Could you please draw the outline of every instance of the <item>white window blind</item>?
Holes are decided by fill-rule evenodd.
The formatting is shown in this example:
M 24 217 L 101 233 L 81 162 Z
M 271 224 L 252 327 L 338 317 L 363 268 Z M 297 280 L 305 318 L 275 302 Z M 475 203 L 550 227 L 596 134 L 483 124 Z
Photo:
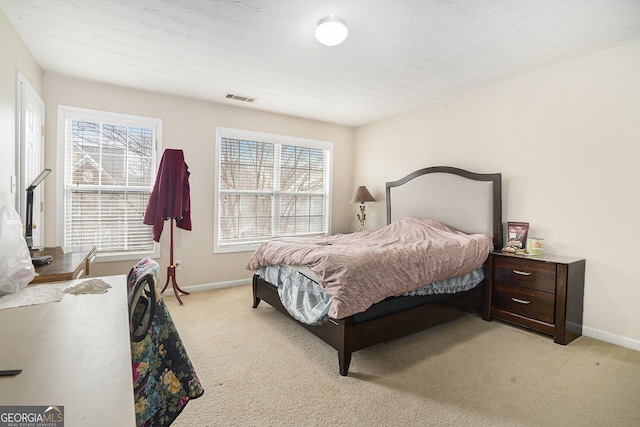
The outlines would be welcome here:
M 64 124 L 64 172 L 63 197 L 64 239 L 63 246 L 67 248 L 93 246 L 97 248 L 98 257 L 109 259 L 135 259 L 145 255 L 158 256 L 158 246 L 152 239 L 151 226 L 142 223 L 149 197 L 154 185 L 159 146 L 158 141 L 162 122 L 158 119 L 60 106 Z
M 215 220 L 214 252 L 245 251 L 255 249 L 260 243 L 274 237 L 328 234 L 330 226 L 329 219 L 331 193 L 331 172 L 332 142 L 322 141 L 226 128 L 217 128 L 216 149 Z

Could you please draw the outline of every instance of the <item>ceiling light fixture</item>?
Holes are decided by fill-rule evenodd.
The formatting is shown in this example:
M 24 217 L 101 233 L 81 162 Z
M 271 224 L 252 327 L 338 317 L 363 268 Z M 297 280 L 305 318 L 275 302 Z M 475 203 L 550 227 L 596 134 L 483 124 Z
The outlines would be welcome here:
M 331 15 L 321 19 L 318 23 L 315 31 L 315 35 L 318 41 L 323 44 L 329 46 L 335 46 L 343 42 L 347 38 L 348 30 L 345 21 L 337 16 Z

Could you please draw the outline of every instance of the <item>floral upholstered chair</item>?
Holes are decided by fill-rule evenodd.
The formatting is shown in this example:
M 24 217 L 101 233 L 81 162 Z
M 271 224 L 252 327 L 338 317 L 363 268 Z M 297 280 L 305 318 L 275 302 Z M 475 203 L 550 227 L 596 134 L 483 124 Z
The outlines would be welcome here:
M 149 258 L 145 258 L 136 264 L 128 274 L 128 296 L 132 362 L 136 418 L 137 425 L 141 427 L 158 426 L 168 426 L 174 421 L 190 400 L 201 396 L 204 390 L 184 347 L 176 327 L 157 287 L 159 276 L 159 264 Z

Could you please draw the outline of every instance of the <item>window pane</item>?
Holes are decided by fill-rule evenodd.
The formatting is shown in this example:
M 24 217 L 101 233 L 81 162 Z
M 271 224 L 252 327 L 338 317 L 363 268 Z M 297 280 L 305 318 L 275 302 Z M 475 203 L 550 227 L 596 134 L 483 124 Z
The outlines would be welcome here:
M 322 196 L 310 196 L 309 211 L 310 216 L 322 216 L 324 211 L 324 197 Z
M 221 197 L 219 210 L 220 214 L 220 237 L 223 239 L 245 239 L 268 236 L 272 236 L 271 225 L 272 195 L 241 195 L 225 194 Z
M 122 250 L 127 251 L 152 251 L 153 247 L 151 228 L 142 222 L 150 192 L 141 194 L 121 192 L 113 193 L 105 192 L 71 191 L 71 217 L 67 219 L 67 244 L 71 246 L 96 246 L 98 251 L 109 252 Z
M 153 167 L 153 160 L 150 156 L 149 158 L 130 156 L 127 160 L 127 181 L 130 186 L 148 186 L 153 183 L 154 168 Z
M 271 189 L 273 182 L 274 154 L 274 145 L 270 144 L 244 140 L 230 139 L 224 138 L 221 143 L 221 152 L 220 189 L 227 189 L 250 190 L 260 190 Z
M 320 233 L 324 232 L 324 215 L 323 196 L 318 196 L 301 195 L 299 196 L 281 196 L 280 228 L 279 232 L 283 235 L 295 235 L 315 233 Z
M 310 198 L 311 197 L 307 196 L 296 197 L 296 216 L 309 216 L 310 208 L 309 210 L 310 204 Z
M 324 228 L 324 218 L 321 216 L 310 216 L 309 219 L 309 232 L 312 233 L 319 233 L 323 232 Z
M 99 184 L 99 166 L 100 140 L 100 125 L 96 123 L 92 123 L 84 121 L 74 121 L 72 127 L 72 147 L 71 158 L 73 170 L 72 184 Z
M 323 150 L 304 147 L 287 146 L 283 146 L 281 152 L 281 159 L 280 190 L 289 192 L 293 191 L 310 192 L 308 191 L 321 192 L 324 190 L 323 180 L 324 170 L 324 155 Z

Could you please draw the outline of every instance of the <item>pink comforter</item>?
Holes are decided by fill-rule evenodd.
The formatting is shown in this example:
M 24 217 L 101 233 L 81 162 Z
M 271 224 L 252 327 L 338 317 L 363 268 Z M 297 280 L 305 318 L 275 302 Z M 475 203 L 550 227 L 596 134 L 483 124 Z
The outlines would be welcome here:
M 279 264 L 294 265 L 306 265 L 318 276 L 320 286 L 333 300 L 328 316 L 339 319 L 364 311 L 372 305 L 388 297 L 411 291 L 436 281 L 469 273 L 483 264 L 492 248 L 492 237 L 482 234 L 467 235 L 436 221 L 411 218 L 403 218 L 381 229 L 348 234 L 307 238 L 279 238 L 263 243 L 249 259 L 246 269 L 255 270 L 262 266 Z

